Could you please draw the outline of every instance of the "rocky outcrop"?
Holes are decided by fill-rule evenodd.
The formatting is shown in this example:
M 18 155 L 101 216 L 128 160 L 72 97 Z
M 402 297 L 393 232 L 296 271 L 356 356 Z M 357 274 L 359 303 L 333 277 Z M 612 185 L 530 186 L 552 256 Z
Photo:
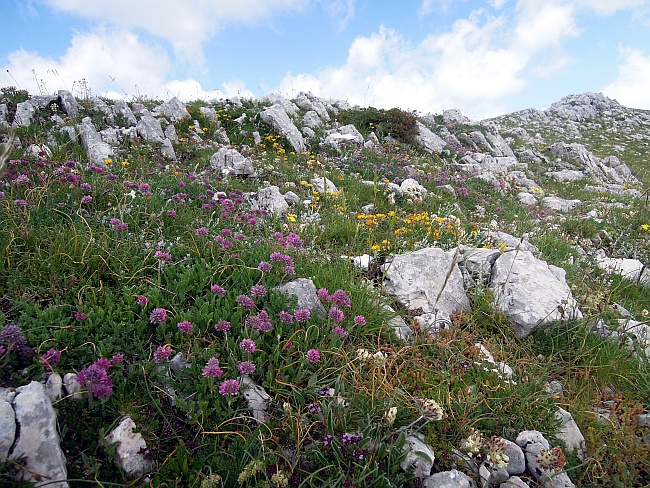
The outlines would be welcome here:
M 260 111 L 260 118 L 265 122 L 272 126 L 276 130 L 284 137 L 288 140 L 289 144 L 294 148 L 295 152 L 300 153 L 305 152 L 306 148 L 304 140 L 300 132 L 293 123 L 286 111 L 281 105 L 275 104 Z

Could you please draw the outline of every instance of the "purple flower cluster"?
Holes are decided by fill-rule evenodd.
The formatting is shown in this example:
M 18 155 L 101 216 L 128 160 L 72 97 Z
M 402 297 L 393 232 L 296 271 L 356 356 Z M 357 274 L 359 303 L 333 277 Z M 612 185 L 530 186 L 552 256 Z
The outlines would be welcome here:
M 239 390 L 240 386 L 238 381 L 234 379 L 229 379 L 231 380 L 226 380 L 222 382 L 219 388 L 219 393 L 224 396 L 236 396 Z
M 337 324 L 342 322 L 343 321 L 345 317 L 344 312 L 335 306 L 333 306 L 330 310 L 328 315 L 329 319 L 337 323 Z
M 123 232 L 128 231 L 128 224 L 124 222 L 117 218 L 111 218 L 109 222 L 115 232 Z
M 0 343 L 5 351 L 17 351 L 22 356 L 29 357 L 34 353 L 34 349 L 27 346 L 27 342 L 20 327 L 13 325 L 5 325 L 0 332 Z
M 267 288 L 263 285 L 253 285 L 251 289 L 250 293 L 253 297 L 258 298 L 264 297 L 267 293 Z
M 222 376 L 223 372 L 220 367 L 218 361 L 215 357 L 211 357 L 208 361 L 203 369 L 202 375 L 205 377 L 216 377 L 218 378 Z
M 252 354 L 256 351 L 256 345 L 254 341 L 250 339 L 243 339 L 240 343 L 239 345 L 241 349 L 245 352 Z
M 251 327 L 262 332 L 268 332 L 273 330 L 273 325 L 266 310 L 262 310 L 259 314 L 252 316 L 246 318 L 245 323 L 246 325 Z
M 269 259 L 273 262 L 280 262 L 284 263 L 284 273 L 291 276 L 295 275 L 294 263 L 291 257 L 283 254 L 279 252 L 272 252 Z
M 256 370 L 256 366 L 253 362 L 249 361 L 245 361 L 238 364 L 238 371 L 243 375 L 249 375 L 255 371 Z
M 295 310 L 294 311 L 294 317 L 297 322 L 306 322 L 310 320 L 311 314 L 310 310 L 308 309 L 297 309 Z
M 201 228 L 197 228 L 195 232 L 197 237 L 200 237 L 208 235 L 209 231 L 208 228 L 204 227 L 199 227 Z
M 61 357 L 61 352 L 51 347 L 46 353 L 44 353 L 39 361 L 39 363 L 48 369 L 48 370 L 53 371 L 53 367 L 60 361 Z
M 215 331 L 220 332 L 226 332 L 230 330 L 231 326 L 230 322 L 222 319 L 216 323 L 214 327 Z
M 252 310 L 255 306 L 253 299 L 246 295 L 238 295 L 235 299 L 236 302 L 245 309 Z
M 171 257 L 170 253 L 157 250 L 154 255 L 155 258 L 160 260 L 161 261 L 169 261 L 169 260 Z
M 320 361 L 321 357 L 319 351 L 315 349 L 309 349 L 306 355 L 306 360 L 311 363 L 316 363 Z
M 303 243 L 300 236 L 294 233 L 289 233 L 286 237 L 280 232 L 276 232 L 274 235 L 280 244 L 285 248 L 289 247 L 297 249 L 303 247 Z
M 261 261 L 258 265 L 257 269 L 261 272 L 264 273 L 270 272 L 272 268 L 272 265 L 269 263 L 265 261 Z
M 107 373 L 107 369 L 111 367 L 111 362 L 108 360 L 98 360 L 90 366 L 80 371 L 77 375 L 77 379 L 78 383 L 86 387 L 93 396 L 100 399 L 104 399 L 111 395 L 113 384 Z
M 156 363 L 160 363 L 164 361 L 168 361 L 173 351 L 169 344 L 164 346 L 158 346 L 154 354 L 154 360 Z
M 191 334 L 193 332 L 193 328 L 194 328 L 192 323 L 188 321 L 182 321 L 177 324 L 178 329 L 182 332 L 187 334 Z
M 216 284 L 212 284 L 210 288 L 211 292 L 216 294 L 217 295 L 222 297 L 226 295 L 226 290 L 222 287 Z
M 167 312 L 165 309 L 161 308 L 155 308 L 150 314 L 150 322 L 154 324 L 160 324 L 164 323 L 167 319 Z

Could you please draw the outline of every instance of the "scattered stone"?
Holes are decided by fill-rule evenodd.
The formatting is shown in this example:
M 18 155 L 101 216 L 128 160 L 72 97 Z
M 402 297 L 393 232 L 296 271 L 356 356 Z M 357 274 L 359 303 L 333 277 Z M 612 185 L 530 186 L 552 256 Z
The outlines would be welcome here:
M 563 441 L 567 447 L 569 451 L 575 451 L 578 457 L 581 461 L 585 461 L 587 455 L 585 439 L 580 430 L 577 424 L 570 413 L 559 406 L 555 415 L 561 424 L 556 435 L 558 439 Z
M 525 457 L 524 453 L 521 447 L 516 443 L 506 439 L 504 439 L 506 444 L 505 453 L 509 458 L 507 466 L 505 468 L 510 475 L 516 475 L 523 474 L 526 468 Z
M 612 274 L 617 274 L 628 280 L 635 281 L 639 281 L 643 283 L 650 283 L 650 269 L 640 261 L 636 259 L 618 258 L 610 258 L 605 256 L 604 252 L 601 251 L 596 257 L 596 265 L 601 269 Z
M 161 143 L 165 137 L 164 133 L 161 126 L 160 120 L 154 117 L 150 114 L 144 114 L 138 122 L 136 127 L 139 135 L 143 139 L 148 142 Z
M 151 471 L 155 468 L 155 463 L 144 456 L 143 452 L 146 452 L 147 446 L 141 434 L 134 432 L 136 425 L 130 417 L 126 417 L 105 438 L 109 444 L 118 443 L 116 450 L 116 461 L 119 467 L 126 472 L 127 476 L 138 476 Z
M 234 148 L 220 148 L 210 159 L 210 166 L 215 169 L 220 170 L 224 174 L 233 174 L 239 176 L 252 176 L 256 174 L 251 160 L 245 157 Z
M 296 153 L 302 153 L 306 151 L 304 140 L 300 132 L 292 122 L 284 108 L 279 105 L 275 104 L 266 108 L 260 112 L 260 118 L 265 122 L 272 126 L 276 130 L 284 137 L 285 137 L 294 149 Z
M 51 402 L 57 401 L 63 397 L 63 381 L 61 377 L 58 373 L 53 373 L 49 375 L 45 384 L 45 391 Z
M 493 265 L 501 254 L 500 250 L 481 248 L 473 248 L 463 245 L 459 245 L 460 257 L 458 261 L 458 265 L 464 276 L 469 275 L 471 282 L 475 281 L 487 286 L 489 284 Z M 467 279 L 463 280 L 467 283 Z
M 537 204 L 538 203 L 537 199 L 533 194 L 526 192 L 520 192 L 518 195 L 519 201 L 524 205 L 533 206 Z
M 499 488 L 530 488 L 530 487 L 527 483 L 517 476 L 513 476 L 509 478 L 509 480 L 499 485 Z
M 190 117 L 190 115 L 185 106 L 178 98 L 174 97 L 166 102 L 158 106 L 153 109 L 153 113 L 156 115 L 163 115 L 170 119 L 169 120 L 173 122 L 177 122 Z
M 459 257 L 458 251 L 448 253 L 441 249 L 432 247 L 394 256 L 391 262 L 384 264 L 381 269 L 385 271 L 384 284 L 384 290 L 388 293 L 396 296 L 403 305 L 410 310 L 419 310 L 425 313 L 435 313 L 439 320 L 449 321 L 451 314 L 457 310 L 464 311 L 470 310 L 469 300 L 464 290 L 462 275 L 457 264 Z
M 311 129 L 317 128 L 323 124 L 323 122 L 316 112 L 312 110 L 308 111 L 303 117 L 302 122 L 303 128 L 307 127 Z
M 364 138 L 354 125 L 349 124 L 333 130 L 324 138 L 323 144 L 337 147 L 347 143 L 348 144 L 353 144 L 362 145 L 364 142 Z
M 515 334 L 520 338 L 528 337 L 536 328 L 549 326 L 557 322 L 583 318 L 565 278 L 565 271 L 536 258 L 528 251 L 511 251 L 503 254 L 497 259 L 493 267 L 490 289 L 495 293 L 493 305 L 504 313 L 513 327 Z
M 547 208 L 558 211 L 563 212 L 568 212 L 574 209 L 579 205 L 580 205 L 581 201 L 576 199 L 572 200 L 567 200 L 562 198 L 556 197 L 546 197 L 542 199 L 542 204 Z
M 560 171 L 547 172 L 546 175 L 555 179 L 559 181 L 568 182 L 572 182 L 579 181 L 585 178 L 586 176 L 583 172 L 575 170 L 564 169 Z
M 475 486 L 474 482 L 470 477 L 459 471 L 452 469 L 454 470 L 436 473 L 424 480 L 423 485 L 426 488 L 474 488 Z
M 538 248 L 528 241 L 526 237 L 518 238 L 504 232 L 498 231 L 491 231 L 486 234 L 493 242 L 495 246 L 500 246 L 502 244 L 506 248 L 503 250 L 512 250 L 529 251 L 533 253 L 538 253 Z
M 310 180 L 313 186 L 313 190 L 318 192 L 322 194 L 325 193 L 331 194 L 339 192 L 334 183 L 326 177 L 322 177 L 318 176 L 320 177 L 315 177 Z
M 263 423 L 268 422 L 268 416 L 266 411 L 271 398 L 265 390 L 254 382 L 249 376 L 242 376 L 240 379 L 242 386 L 243 394 L 248 403 L 249 410 L 253 416 L 258 422 Z
M 297 307 L 303 309 L 308 309 L 313 313 L 322 317 L 326 317 L 326 311 L 317 294 L 317 290 L 312 280 L 305 278 L 299 278 L 279 286 L 277 289 L 284 293 L 295 296 L 297 299 Z
M 97 131 L 90 117 L 85 117 L 77 128 L 83 145 L 86 151 L 90 163 L 102 167 L 106 167 L 105 161 L 108 159 L 112 159 L 113 153 L 113 148 L 108 144 L 102 141 L 100 134 Z
M 66 488 L 70 485 L 65 481 L 67 477 L 66 460 L 60 446 L 60 439 L 57 428 L 56 414 L 42 384 L 37 381 L 33 381 L 27 385 L 16 388 L 16 395 L 12 402 L 15 415 L 16 427 L 16 438 L 9 454 L 9 459 L 22 459 L 24 468 L 17 473 L 17 479 L 21 481 L 29 481 L 38 486 L 45 484 L 49 487 L 58 488 Z
M 65 114 L 72 118 L 77 118 L 80 110 L 80 106 L 73 95 L 69 91 L 65 90 L 59 90 L 57 99 L 58 103 L 62 110 Z M 107 105 L 105 109 L 108 109 Z M 103 110 L 105 113 L 107 111 Z
M 432 448 L 424 442 L 424 436 L 418 432 L 413 432 L 406 435 L 406 442 L 404 449 L 407 453 L 406 458 L 401 462 L 400 467 L 405 471 L 413 473 L 416 477 L 423 478 L 428 478 L 431 474 L 431 472 L 435 458 L 435 454 Z
M 137 119 L 131 109 L 124 100 L 116 100 L 112 107 L 112 111 L 115 116 L 120 115 L 125 119 L 129 127 L 135 127 L 137 124 Z
M 252 207 L 255 211 L 261 209 L 275 215 L 282 215 L 288 211 L 289 206 L 277 186 L 269 186 L 261 189 L 256 193 L 252 195 Z
M 77 373 L 66 373 L 63 378 L 63 383 L 65 391 L 67 395 L 71 395 L 73 399 L 78 400 L 83 398 L 82 386 L 77 380 Z
M 10 402 L 4 398 L 0 398 L 0 463 L 3 463 L 7 461 L 11 447 L 14 443 L 16 431 L 16 421 L 13 408 Z
M 418 134 L 415 138 L 416 140 L 422 147 L 426 152 L 431 153 L 437 152 L 440 153 L 447 144 L 444 139 L 435 134 L 419 121 L 417 121 Z
M 34 115 L 36 110 L 33 104 L 28 101 L 17 103 L 16 110 L 12 127 L 16 128 L 19 127 L 27 127 L 32 123 Z

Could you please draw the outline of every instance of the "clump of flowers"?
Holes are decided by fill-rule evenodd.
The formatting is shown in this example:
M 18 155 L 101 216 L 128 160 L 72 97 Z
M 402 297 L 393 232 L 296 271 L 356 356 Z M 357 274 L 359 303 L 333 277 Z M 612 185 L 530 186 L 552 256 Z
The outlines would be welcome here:
M 154 360 L 156 363 L 160 363 L 164 361 L 168 361 L 172 353 L 172 348 L 168 345 L 163 346 L 158 346 L 154 354 Z
M 61 352 L 56 349 L 52 348 L 45 353 L 44 353 L 39 361 L 39 363 L 48 369 L 48 370 L 53 371 L 53 367 L 60 361 L 61 357 Z
M 500 468 L 508 466 L 509 458 L 505 451 L 508 443 L 502 437 L 494 436 L 487 440 L 483 437 L 481 432 L 473 428 L 468 438 L 462 440 L 460 447 L 470 458 L 482 459 L 494 466 Z
M 260 460 L 256 460 L 251 462 L 247 464 L 239 475 L 237 481 L 240 485 L 244 483 L 249 479 L 254 477 L 258 474 L 264 471 L 265 467 L 264 463 Z
M 205 377 L 217 377 L 217 378 L 222 376 L 223 372 L 220 367 L 218 361 L 215 357 L 211 357 L 208 361 L 203 369 L 202 375 Z
M 113 385 L 112 381 L 108 375 L 107 370 L 111 366 L 111 362 L 108 360 L 101 360 L 101 358 L 88 367 L 80 371 L 77 375 L 77 379 L 78 383 L 86 387 L 89 393 L 94 397 L 101 399 L 108 398 L 112 393 L 112 389 Z
M 155 308 L 150 314 L 150 322 L 154 324 L 163 324 L 167 319 L 167 312 L 165 309 L 161 308 Z
M 548 450 L 542 449 L 538 456 L 538 460 L 539 464 L 543 469 L 552 470 L 556 471 L 562 469 L 566 463 L 566 459 L 562 450 L 560 446 L 556 446 L 555 448 Z
M 13 325 L 5 325 L 0 332 L 0 347 L 3 347 L 4 352 L 13 351 L 18 352 L 21 356 L 28 357 L 32 355 L 34 351 L 34 349 L 27 346 L 27 342 L 20 327 Z
M 236 396 L 240 388 L 240 385 L 238 381 L 234 379 L 230 379 L 222 382 L 219 388 L 219 394 L 226 396 Z
M 320 361 L 321 357 L 319 351 L 315 349 L 309 349 L 306 355 L 306 360 L 311 363 L 316 363 Z
M 192 323 L 188 321 L 182 321 L 177 324 L 178 329 L 182 332 L 187 334 L 191 334 L 193 332 L 193 328 L 194 328 Z
M 423 417 L 429 420 L 436 421 L 440 421 L 444 416 L 444 410 L 435 400 L 427 399 L 420 401 L 420 407 Z

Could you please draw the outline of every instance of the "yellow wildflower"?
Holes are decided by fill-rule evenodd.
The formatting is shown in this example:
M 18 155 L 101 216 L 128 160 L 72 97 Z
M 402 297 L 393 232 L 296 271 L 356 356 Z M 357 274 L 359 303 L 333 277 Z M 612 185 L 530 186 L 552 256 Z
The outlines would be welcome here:
M 113 163 L 112 159 L 105 159 L 104 162 L 107 165 L 111 165 Z
M 297 219 L 295 214 L 289 214 L 288 213 L 287 218 L 290 222 L 295 223 Z

